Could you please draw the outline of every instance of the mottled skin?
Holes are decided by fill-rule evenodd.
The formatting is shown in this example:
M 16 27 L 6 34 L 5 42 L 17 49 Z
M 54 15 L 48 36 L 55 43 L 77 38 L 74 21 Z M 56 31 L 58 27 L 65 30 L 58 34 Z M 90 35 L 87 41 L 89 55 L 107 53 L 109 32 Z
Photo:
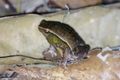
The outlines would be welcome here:
M 63 54 L 63 56 L 60 56 L 64 58 L 63 60 L 65 61 L 69 61 L 70 59 L 71 57 L 71 59 L 78 58 L 76 59 L 81 59 L 85 57 L 86 57 L 87 54 L 90 48 L 90 46 L 84 42 L 84 41 L 74 29 L 70 26 L 64 23 L 63 23 L 56 21 L 50 21 L 42 20 L 39 26 L 39 29 L 43 34 L 51 45 L 55 47 L 53 48 L 56 48 L 56 53 L 58 54 Z M 59 52 L 59 50 L 62 52 L 62 53 Z

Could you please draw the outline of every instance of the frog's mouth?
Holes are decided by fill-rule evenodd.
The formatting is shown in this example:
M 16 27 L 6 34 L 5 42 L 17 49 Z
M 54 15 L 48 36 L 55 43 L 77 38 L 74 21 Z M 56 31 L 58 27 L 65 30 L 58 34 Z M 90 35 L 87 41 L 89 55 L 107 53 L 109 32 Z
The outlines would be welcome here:
M 44 28 L 40 26 L 38 28 L 41 33 L 45 36 L 48 36 L 49 30 Z
M 49 32 L 49 29 L 44 28 L 40 26 L 39 25 L 39 30 L 46 32 Z

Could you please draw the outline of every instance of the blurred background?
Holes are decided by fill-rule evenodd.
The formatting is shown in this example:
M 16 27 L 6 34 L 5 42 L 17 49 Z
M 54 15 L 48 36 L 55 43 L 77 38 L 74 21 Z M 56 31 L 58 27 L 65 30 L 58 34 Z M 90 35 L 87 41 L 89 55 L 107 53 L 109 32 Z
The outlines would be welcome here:
M 0 0 L 0 16 L 15 15 L 15 14 L 26 13 L 33 13 L 44 14 L 56 12 L 63 10 L 65 10 L 69 8 L 71 10 L 75 10 L 81 8 L 92 6 L 98 5 L 102 6 L 110 4 L 117 3 L 116 5 L 118 9 L 119 7 L 120 9 L 120 3 L 119 5 L 120 0 Z

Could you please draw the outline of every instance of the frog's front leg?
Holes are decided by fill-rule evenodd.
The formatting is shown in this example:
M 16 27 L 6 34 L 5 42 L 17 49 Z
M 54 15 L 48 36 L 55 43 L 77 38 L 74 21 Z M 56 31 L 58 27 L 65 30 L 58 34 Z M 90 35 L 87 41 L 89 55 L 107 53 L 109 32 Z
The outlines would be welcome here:
M 57 56 L 56 49 L 53 45 L 50 45 L 50 46 L 47 50 L 43 51 L 44 58 L 47 60 L 53 60 L 53 58 Z

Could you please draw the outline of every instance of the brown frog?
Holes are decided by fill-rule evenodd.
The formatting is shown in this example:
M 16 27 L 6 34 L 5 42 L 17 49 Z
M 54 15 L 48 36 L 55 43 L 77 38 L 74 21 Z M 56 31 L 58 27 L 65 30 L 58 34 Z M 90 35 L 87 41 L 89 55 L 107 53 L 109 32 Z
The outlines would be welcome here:
M 39 26 L 39 29 L 43 34 L 46 38 L 47 40 L 50 44 L 50 48 L 47 49 L 49 50 L 44 51 L 45 58 L 49 58 L 50 57 L 52 59 L 56 58 L 57 59 L 61 61 L 66 65 L 69 62 L 73 61 L 77 59 L 82 59 L 87 56 L 88 51 L 90 50 L 90 46 L 87 44 L 85 42 L 73 28 L 67 24 L 56 21 L 50 21 L 42 20 Z M 47 54 L 50 56 L 45 55 Z

